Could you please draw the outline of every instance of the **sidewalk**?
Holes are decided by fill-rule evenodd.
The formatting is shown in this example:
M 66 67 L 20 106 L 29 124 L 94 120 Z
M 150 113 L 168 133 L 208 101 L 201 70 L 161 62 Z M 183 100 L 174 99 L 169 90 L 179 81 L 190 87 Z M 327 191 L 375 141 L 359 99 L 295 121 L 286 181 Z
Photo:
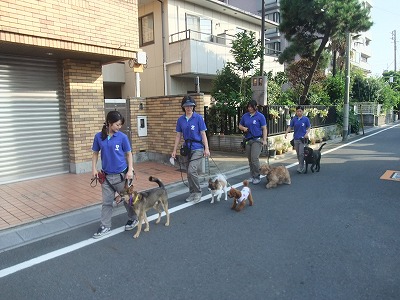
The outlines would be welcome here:
M 65 174 L 1 185 L 0 186 L 0 252 L 59 233 L 99 220 L 101 204 L 101 186 L 90 187 L 91 173 L 84 174 Z M 156 186 L 153 182 L 147 181 L 150 175 L 160 178 L 166 186 L 169 194 L 187 193 L 187 188 L 182 181 L 182 177 L 186 183 L 186 172 L 181 173 L 178 167 L 151 161 L 138 163 L 134 165 L 136 176 L 134 184 L 139 191 L 150 189 Z M 249 170 L 247 160 L 242 153 L 231 153 L 213 152 L 209 162 L 209 174 L 203 174 L 201 180 L 202 185 L 205 185 L 209 177 L 222 172 L 228 177 L 229 172 L 237 173 Z M 125 212 L 123 206 L 119 205 L 114 211 L 114 215 Z
M 8 184 L 0 185 L 0 253 L 24 244 L 32 242 L 87 224 L 98 221 L 100 217 L 101 199 L 101 189 L 99 185 L 94 188 L 90 187 L 91 173 L 83 174 L 66 174 Z M 189 192 L 182 181 L 182 176 L 186 183 L 186 173 L 182 173 L 177 167 L 156 162 L 141 162 L 134 165 L 136 176 L 134 183 L 138 191 L 146 190 L 155 187 L 154 183 L 147 180 L 150 175 L 160 178 L 166 186 L 170 197 Z M 207 174 L 203 174 L 201 180 L 202 187 L 206 186 L 209 178 L 222 173 L 228 178 L 245 173 L 249 171 L 247 158 L 244 153 L 212 151 L 208 162 L 209 170 Z M 293 150 L 268 161 L 272 164 L 281 163 L 290 158 L 295 158 L 295 151 Z M 114 215 L 124 213 L 124 209 L 121 204 L 114 211 Z M 266 163 L 267 157 L 260 155 L 260 163 Z M 334 140 L 327 143 L 338 143 L 342 140 Z

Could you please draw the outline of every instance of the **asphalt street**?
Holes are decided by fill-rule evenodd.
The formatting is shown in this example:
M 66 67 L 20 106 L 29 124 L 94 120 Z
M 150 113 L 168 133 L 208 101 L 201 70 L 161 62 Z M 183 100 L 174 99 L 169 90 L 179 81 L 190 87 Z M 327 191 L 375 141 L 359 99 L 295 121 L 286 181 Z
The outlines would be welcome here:
M 272 299 L 399 299 L 400 295 L 400 217 L 400 181 L 379 179 L 388 170 L 399 170 L 400 127 L 396 125 L 351 139 L 348 143 L 330 144 L 324 146 L 320 173 L 297 174 L 293 159 L 284 162 L 292 176 L 292 184 L 267 190 L 265 177 L 258 186 L 251 186 L 255 204 L 238 213 L 231 210 L 231 199 L 211 204 L 208 190 L 203 192 L 202 202 L 194 205 L 185 203 L 186 192 L 176 193 L 170 197 L 171 225 L 164 227 L 165 216 L 157 226 L 152 220 L 149 232 L 142 232 L 138 239 L 132 239 L 133 232 L 123 232 L 121 227 L 126 221 L 124 214 L 113 217 L 115 228 L 110 235 L 98 240 L 90 238 L 98 225 L 97 221 L 53 237 L 0 253 L 0 299 Z M 249 175 L 241 174 L 229 178 L 229 183 L 240 188 L 241 183 Z

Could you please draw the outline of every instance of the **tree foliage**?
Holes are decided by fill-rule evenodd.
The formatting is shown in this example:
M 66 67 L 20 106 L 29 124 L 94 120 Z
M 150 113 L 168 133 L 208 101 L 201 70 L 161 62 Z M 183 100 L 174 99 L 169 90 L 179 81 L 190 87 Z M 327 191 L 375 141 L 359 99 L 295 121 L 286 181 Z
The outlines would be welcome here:
M 339 35 L 339 33 L 348 32 L 358 33 L 368 30 L 372 25 L 369 14 L 369 10 L 362 7 L 358 0 L 280 0 L 280 6 L 282 22 L 279 27 L 280 31 L 285 34 L 285 38 L 290 42 L 289 46 L 283 51 L 279 57 L 280 63 L 288 62 L 292 62 L 298 54 L 303 59 L 309 59 L 312 63 L 306 77 L 302 94 L 304 101 L 307 97 L 308 92 L 315 72 L 322 54 L 331 38 Z

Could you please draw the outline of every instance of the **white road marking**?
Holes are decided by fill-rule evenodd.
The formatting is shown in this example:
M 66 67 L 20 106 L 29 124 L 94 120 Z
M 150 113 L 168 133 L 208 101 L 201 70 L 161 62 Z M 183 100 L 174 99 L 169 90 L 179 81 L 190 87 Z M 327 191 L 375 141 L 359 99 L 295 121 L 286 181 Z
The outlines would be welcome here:
M 113 236 L 120 233 L 124 232 L 124 226 L 118 228 L 113 230 L 108 234 L 102 238 L 96 239 L 91 238 L 69 246 L 59 249 L 37 257 L 12 266 L 0 270 L 0 278 L 2 278 L 17 272 L 52 259 L 72 252 L 100 241 Z M 392 128 L 400 125 L 396 123 L 396 125 L 380 130 L 367 136 L 362 137 L 356 140 L 352 141 L 331 149 L 322 153 L 322 154 L 329 153 L 344 147 L 363 140 L 370 137 Z M 169 213 L 173 213 L 196 204 L 194 203 L 188 202 L 169 209 Z M 157 219 L 158 215 L 159 214 L 155 214 L 147 218 L 149 222 Z M 211 198 L 210 194 L 202 197 L 200 201 L 201 202 Z M 241 182 L 231 186 L 235 188 L 242 186 L 242 182 Z M 285 167 L 290 168 L 297 165 L 299 163 L 294 163 Z M 163 211 L 163 217 L 165 214 Z

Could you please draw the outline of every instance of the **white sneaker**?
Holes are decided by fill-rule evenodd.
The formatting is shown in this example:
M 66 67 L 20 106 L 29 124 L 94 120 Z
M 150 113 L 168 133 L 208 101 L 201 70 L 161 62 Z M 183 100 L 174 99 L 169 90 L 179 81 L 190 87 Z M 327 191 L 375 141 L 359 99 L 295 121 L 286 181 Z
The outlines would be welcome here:
M 202 194 L 200 193 L 196 193 L 194 194 L 193 203 L 197 203 L 201 200 Z
M 187 199 L 186 198 L 186 202 L 190 202 L 193 201 L 194 197 L 195 197 L 195 193 L 191 193 Z
M 254 178 L 252 177 L 246 180 L 250 183 L 253 183 Z

